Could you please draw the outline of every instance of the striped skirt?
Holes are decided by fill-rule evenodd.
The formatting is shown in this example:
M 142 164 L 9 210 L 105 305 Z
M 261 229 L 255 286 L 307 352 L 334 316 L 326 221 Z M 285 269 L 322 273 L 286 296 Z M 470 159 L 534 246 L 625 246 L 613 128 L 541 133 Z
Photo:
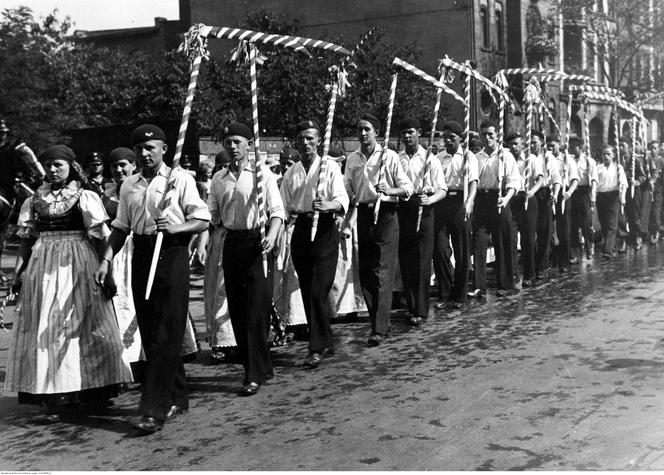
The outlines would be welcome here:
M 23 278 L 23 286 L 19 297 L 5 385 L 7 390 L 33 394 L 60 394 L 103 387 L 132 380 L 130 367 L 123 355 L 123 347 L 112 303 L 103 296 L 100 288 L 95 285 L 93 275 L 98 263 L 96 253 L 83 231 L 43 232 L 33 247 L 31 257 Z

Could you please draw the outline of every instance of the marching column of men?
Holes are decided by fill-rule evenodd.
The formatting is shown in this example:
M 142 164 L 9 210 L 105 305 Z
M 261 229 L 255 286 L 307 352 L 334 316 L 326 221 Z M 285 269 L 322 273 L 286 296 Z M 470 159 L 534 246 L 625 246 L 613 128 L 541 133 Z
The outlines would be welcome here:
M 419 121 L 409 117 L 398 123 L 403 150 L 398 153 L 376 142 L 382 122 L 368 112 L 357 119 L 358 149 L 348 155 L 344 171 L 335 160 L 320 156 L 321 130 L 314 120 L 304 120 L 296 126 L 296 146 L 299 152 L 280 183 L 267 166 L 249 156 L 254 134 L 248 126 L 235 122 L 223 129 L 223 145 L 230 164 L 213 175 L 206 203 L 201 200 L 191 174 L 171 169 L 162 161 L 167 150 L 165 132 L 149 123 L 135 129 L 130 139 L 140 168 L 122 181 L 112 233 L 100 258 L 94 281 L 103 287 L 112 271 L 111 262 L 131 232 L 133 239 L 131 285 L 146 362 L 136 427 L 145 434 L 160 430 L 166 421 L 189 409 L 182 354 L 189 296 L 188 246 L 193 235 L 206 231 L 209 222 L 226 230 L 221 262 L 230 318 L 245 376 L 239 394 L 253 396 L 274 374 L 268 342 L 273 298 L 273 251 L 284 222 L 294 223 L 290 247 L 308 330 L 308 355 L 301 366 L 312 369 L 336 351 L 330 322 L 336 317 L 335 277 L 338 270 L 340 234 L 355 219 L 341 219 L 356 214 L 359 278 L 370 320 L 369 346 L 379 346 L 391 332 L 392 295 L 399 265 L 410 325 L 419 326 L 430 316 L 429 298 L 432 263 L 439 290 L 437 308 L 461 309 L 469 299 L 487 295 L 487 261 L 491 241 L 495 257 L 496 295 L 502 297 L 516 291 L 517 269 L 521 262 L 524 289 L 542 280 L 554 264 L 563 273 L 581 260 L 572 255 L 573 248 L 590 260 L 595 249 L 592 210 L 596 207 L 602 238 L 601 256 L 612 259 L 618 247 L 615 240 L 631 230 L 637 249 L 646 237 L 657 243 L 661 218 L 664 158 L 654 142 L 645 155 L 639 142 L 635 155 L 621 142 L 621 164 L 613 147 L 605 147 L 599 164 L 572 139 L 570 151 L 562 150 L 559 136 L 549 135 L 545 152 L 542 132 L 531 131 L 531 149 L 526 151 L 520 133 L 508 134 L 504 149 L 495 124 L 486 121 L 480 126 L 482 141 L 476 154 L 462 146 L 463 127 L 454 120 L 442 124 L 443 151 L 435 155 L 420 144 L 422 130 Z M 164 236 L 150 297 L 145 299 L 149 268 L 160 232 Z M 100 188 L 99 155 L 89 159 L 89 173 Z M 620 220 L 628 217 L 621 236 Z M 549 258 L 555 240 L 554 263 Z

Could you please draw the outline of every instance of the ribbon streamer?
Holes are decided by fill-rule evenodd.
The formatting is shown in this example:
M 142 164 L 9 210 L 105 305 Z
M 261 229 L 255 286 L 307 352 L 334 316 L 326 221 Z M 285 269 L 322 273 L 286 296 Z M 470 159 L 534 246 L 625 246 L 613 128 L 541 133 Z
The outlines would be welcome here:
M 460 96 L 453 90 L 444 84 L 442 80 L 438 80 L 420 69 L 405 61 L 404 61 L 397 57 L 394 57 L 393 64 L 401 67 L 409 71 L 447 93 L 463 104 L 465 104 L 465 100 Z
M 384 144 L 381 150 L 379 175 L 378 177 L 377 184 L 381 182 L 384 178 L 386 165 L 385 166 L 384 154 L 385 154 L 389 144 L 390 131 L 395 99 L 398 76 L 398 72 L 394 72 L 392 79 L 388 108 L 388 112 L 386 122 Z M 378 220 L 382 194 L 378 192 L 378 196 L 374 208 L 374 224 L 376 224 Z
M 513 104 L 511 98 L 499 87 L 493 82 L 472 68 L 470 66 L 468 62 L 462 65 L 452 60 L 447 55 L 442 59 L 440 61 L 440 65 L 454 69 L 466 74 L 470 75 L 479 81 L 491 91 L 493 91 L 504 98 L 507 104 Z

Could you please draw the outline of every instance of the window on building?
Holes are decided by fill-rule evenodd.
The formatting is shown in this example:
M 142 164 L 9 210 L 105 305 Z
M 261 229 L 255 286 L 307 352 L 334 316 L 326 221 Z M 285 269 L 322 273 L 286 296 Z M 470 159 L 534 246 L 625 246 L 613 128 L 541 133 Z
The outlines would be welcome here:
M 495 6 L 495 19 L 496 25 L 497 47 L 497 51 L 504 51 L 504 29 L 503 25 L 504 21 L 503 14 L 503 8 L 502 3 L 496 1 Z
M 482 26 L 483 46 L 485 48 L 490 48 L 490 28 L 489 13 L 487 4 L 486 0 L 482 0 L 480 7 L 480 17 Z

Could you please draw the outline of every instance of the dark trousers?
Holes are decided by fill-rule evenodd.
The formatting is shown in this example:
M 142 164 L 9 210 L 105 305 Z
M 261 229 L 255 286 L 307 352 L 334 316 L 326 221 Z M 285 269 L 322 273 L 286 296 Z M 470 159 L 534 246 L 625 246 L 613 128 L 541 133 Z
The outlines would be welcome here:
M 312 243 L 311 236 L 312 217 L 304 215 L 298 216 L 292 236 L 291 245 L 293 262 L 297 273 L 309 330 L 309 353 L 319 353 L 326 349 L 333 349 L 333 336 L 329 320 L 336 317 L 336 303 L 331 293 L 334 281 L 339 251 L 339 234 L 333 213 L 321 213 L 315 238 Z
M 463 193 L 455 190 L 454 195 L 449 194 L 442 200 L 434 205 L 434 237 L 433 260 L 434 269 L 439 289 L 440 300 L 453 300 L 459 302 L 465 302 L 469 271 L 472 225 L 471 220 L 465 220 L 465 211 L 463 197 Z M 453 251 L 455 264 L 453 266 L 450 258 Z
M 571 219 L 570 244 L 572 248 L 583 250 L 579 238 L 579 229 L 585 241 L 585 247 L 588 251 L 592 246 L 594 238 L 594 234 L 592 225 L 591 186 L 578 186 L 573 194 L 571 198 Z
M 419 232 L 416 233 L 419 199 L 416 195 L 406 202 L 402 203 L 398 211 L 400 235 L 399 240 L 399 258 L 403 287 L 409 311 L 411 315 L 427 318 L 429 311 L 429 299 L 432 255 L 433 251 L 434 214 L 432 205 L 423 207 Z
M 272 290 L 272 259 L 268 258 L 268 277 L 264 275 L 259 231 L 235 231 L 229 230 L 225 239 L 222 261 L 229 313 L 235 337 L 245 372 L 245 384 L 251 382 L 262 384 L 273 371 L 268 344 Z
M 513 228 L 513 269 L 517 269 L 516 254 L 516 234 L 520 232 L 521 240 L 521 256 L 523 272 L 523 279 L 528 280 L 533 278 L 535 274 L 535 250 L 538 212 L 538 200 L 534 196 L 529 199 L 527 211 L 525 207 L 526 192 L 520 192 L 510 200 Z
M 154 236 L 134 236 L 134 252 L 132 262 L 132 288 L 139 329 L 146 358 L 139 411 L 143 415 L 165 420 L 167 412 L 173 404 L 185 408 L 189 407 L 182 356 L 183 341 L 188 312 L 189 288 L 189 259 L 187 247 L 190 235 L 172 237 L 165 237 L 160 254 L 150 298 L 147 302 L 144 298 L 154 246 Z
M 597 211 L 598 217 L 604 242 L 602 252 L 607 254 L 613 252 L 615 244 L 620 209 L 619 194 L 618 190 L 609 192 L 597 192 Z
M 556 252 L 557 264 L 559 268 L 569 267 L 570 257 L 571 259 L 570 238 L 570 233 L 572 209 L 572 204 L 571 199 L 565 201 L 565 206 L 564 213 L 562 208 L 563 200 L 562 189 L 559 193 L 556 205 L 555 222 L 557 235 L 559 243 Z
M 486 259 L 489 238 L 491 234 L 496 260 L 496 272 L 498 288 L 505 290 L 514 288 L 513 257 L 512 258 L 513 241 L 511 207 L 506 206 L 499 214 L 497 204 L 498 190 L 483 191 L 479 189 L 475 199 L 473 223 L 474 287 L 485 292 L 487 288 L 486 277 L 487 272 Z
M 663 196 L 663 191 L 660 185 L 656 185 L 653 195 L 651 206 L 649 224 L 649 231 L 651 235 L 653 235 L 658 232 L 661 225 L 661 219 Z
M 626 199 L 625 212 L 631 235 L 635 237 L 642 237 L 648 233 L 648 224 L 650 213 L 651 198 L 650 191 L 647 184 L 643 184 L 634 188 L 634 197 L 631 196 L 631 188 L 627 188 Z
M 399 235 L 399 227 L 396 204 L 384 202 L 381 206 L 377 223 L 374 225 L 374 208 L 363 204 L 359 204 L 357 218 L 360 282 L 369 314 L 372 332 L 384 335 L 390 334 L 390 316 L 397 258 Z
M 552 235 L 553 231 L 553 213 L 550 199 L 551 193 L 549 187 L 540 189 L 536 194 L 536 198 L 538 203 L 537 232 L 536 241 L 535 270 L 536 274 L 540 274 L 544 272 L 548 269 Z

